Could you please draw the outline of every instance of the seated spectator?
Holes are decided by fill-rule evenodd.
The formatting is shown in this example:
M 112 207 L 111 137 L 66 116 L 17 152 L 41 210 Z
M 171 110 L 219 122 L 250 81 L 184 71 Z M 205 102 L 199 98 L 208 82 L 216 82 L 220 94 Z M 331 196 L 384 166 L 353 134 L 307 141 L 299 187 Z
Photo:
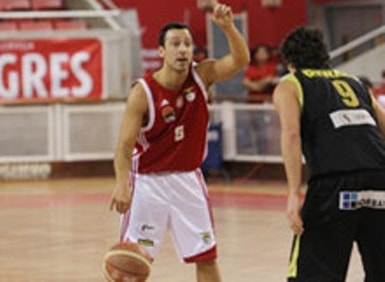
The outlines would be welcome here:
M 373 84 L 372 82 L 367 76 L 363 75 L 359 75 L 357 76 L 358 78 L 364 86 L 366 86 L 369 90 L 370 91 L 372 92 L 373 90 Z
M 372 82 L 367 76 L 362 75 L 358 76 L 358 77 L 363 84 L 367 87 L 375 99 L 378 100 L 379 104 L 385 107 L 385 83 L 380 84 L 378 87 L 374 87 L 373 83 Z M 383 79 L 385 79 L 385 71 L 383 71 L 382 74 Z
M 202 61 L 207 58 L 207 52 L 205 48 L 204 47 L 196 46 L 194 47 L 193 60 L 194 61 L 198 63 Z
M 268 46 L 264 45 L 260 45 L 251 51 L 251 62 L 244 74 L 243 83 L 244 87 L 249 91 L 248 100 L 251 103 L 270 103 L 272 99 L 272 94 L 275 86 L 279 81 L 277 65 L 271 54 Z M 272 112 L 263 110 L 249 111 L 249 129 L 252 142 L 253 151 L 250 152 L 261 156 L 272 155 L 277 155 L 280 153 L 279 148 L 279 142 L 272 142 L 272 140 L 278 140 L 279 126 L 278 117 Z
M 382 105 L 385 109 L 385 70 L 383 70 L 382 73 L 382 81 L 379 86 L 374 88 L 374 94 L 375 98 L 379 101 L 380 105 Z
M 268 46 L 261 44 L 251 51 L 251 62 L 249 66 L 246 70 L 244 75 L 243 84 L 249 92 L 249 101 L 255 103 L 262 103 L 271 102 L 271 97 L 275 86 L 279 80 L 277 68 L 276 64 L 271 60 L 271 56 L 270 51 Z

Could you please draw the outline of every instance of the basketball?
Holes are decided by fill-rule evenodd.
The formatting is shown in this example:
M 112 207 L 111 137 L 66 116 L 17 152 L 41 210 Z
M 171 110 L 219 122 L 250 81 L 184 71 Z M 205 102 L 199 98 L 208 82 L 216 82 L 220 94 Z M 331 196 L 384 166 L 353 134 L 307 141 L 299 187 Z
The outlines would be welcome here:
M 138 244 L 127 242 L 122 242 L 116 244 L 105 254 L 103 262 L 103 272 L 107 281 L 112 282 L 144 282 L 148 277 L 150 273 L 151 269 L 151 258 L 149 254 L 142 248 Z

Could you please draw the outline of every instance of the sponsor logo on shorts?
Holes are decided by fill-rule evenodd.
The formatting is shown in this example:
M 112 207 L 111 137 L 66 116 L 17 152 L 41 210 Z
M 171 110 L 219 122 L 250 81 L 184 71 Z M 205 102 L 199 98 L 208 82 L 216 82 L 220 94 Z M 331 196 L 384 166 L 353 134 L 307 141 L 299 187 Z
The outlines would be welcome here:
M 208 230 L 207 232 L 204 232 L 200 233 L 202 239 L 205 244 L 210 244 L 212 240 L 211 234 Z
M 138 240 L 138 244 L 141 245 L 149 247 L 153 247 L 154 245 L 154 241 L 149 239 L 139 238 Z
M 140 229 L 142 230 L 140 231 L 153 230 L 154 230 L 154 226 L 149 225 L 147 224 L 143 224 Z
M 385 191 L 375 191 L 370 190 L 366 191 L 344 191 L 340 192 L 339 207 L 340 210 L 353 210 L 358 209 L 362 207 L 377 209 L 385 209 Z

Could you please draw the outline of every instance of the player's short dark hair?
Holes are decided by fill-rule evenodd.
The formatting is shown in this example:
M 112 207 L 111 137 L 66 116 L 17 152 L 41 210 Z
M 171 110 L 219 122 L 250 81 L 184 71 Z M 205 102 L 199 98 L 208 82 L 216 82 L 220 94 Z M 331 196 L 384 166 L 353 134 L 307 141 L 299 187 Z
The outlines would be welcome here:
M 322 31 L 316 28 L 304 27 L 299 27 L 288 34 L 281 45 L 280 50 L 283 59 L 286 64 L 292 64 L 295 68 L 300 69 L 308 68 L 313 69 L 324 69 L 330 67 L 330 59 L 327 46 Z
M 165 42 L 165 37 L 167 32 L 172 29 L 187 29 L 191 34 L 191 31 L 188 25 L 183 23 L 177 22 L 172 22 L 165 24 L 161 29 L 158 36 L 158 46 L 164 46 Z

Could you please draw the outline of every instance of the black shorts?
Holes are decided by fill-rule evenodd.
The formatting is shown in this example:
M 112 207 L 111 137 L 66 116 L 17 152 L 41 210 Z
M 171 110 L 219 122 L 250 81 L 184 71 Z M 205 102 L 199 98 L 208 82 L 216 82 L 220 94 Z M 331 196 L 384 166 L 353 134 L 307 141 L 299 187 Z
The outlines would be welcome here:
M 294 237 L 291 253 L 288 277 L 288 281 L 293 282 L 345 282 L 353 242 L 357 242 L 358 248 L 362 258 L 366 278 L 364 282 L 385 282 L 385 209 L 380 200 L 371 202 L 365 201 L 363 207 L 357 205 L 345 210 L 339 207 L 342 203 L 340 197 L 340 192 L 349 191 L 354 193 L 364 191 L 376 191 L 375 195 L 385 194 L 385 171 L 381 172 L 365 172 L 339 176 L 327 177 L 309 182 L 308 189 L 302 211 L 302 216 L 304 224 L 304 231 L 302 235 Z M 367 207 L 371 204 L 377 204 L 376 208 Z

